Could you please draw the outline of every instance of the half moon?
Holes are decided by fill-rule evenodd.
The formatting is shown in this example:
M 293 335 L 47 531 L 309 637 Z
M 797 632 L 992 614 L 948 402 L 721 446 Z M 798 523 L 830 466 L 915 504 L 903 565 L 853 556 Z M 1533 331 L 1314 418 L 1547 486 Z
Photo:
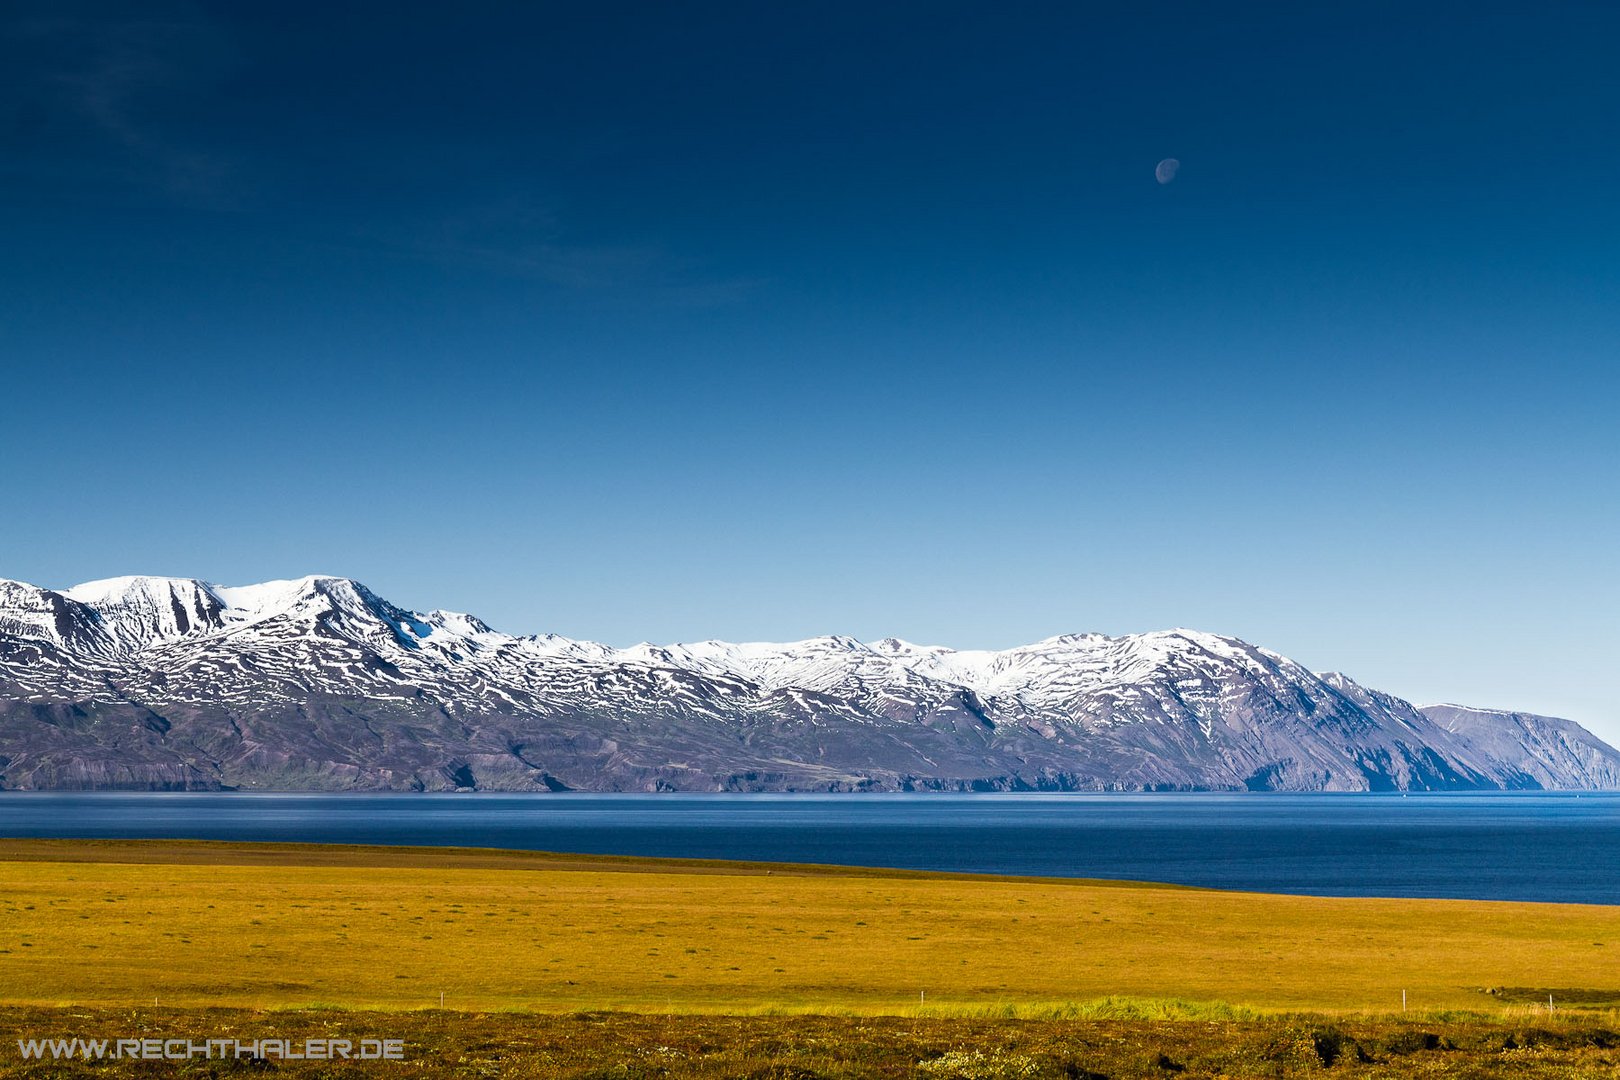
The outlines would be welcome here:
M 1157 182 L 1161 185 L 1169 184 L 1175 177 L 1181 163 L 1176 158 L 1166 158 L 1158 163 L 1154 171 Z

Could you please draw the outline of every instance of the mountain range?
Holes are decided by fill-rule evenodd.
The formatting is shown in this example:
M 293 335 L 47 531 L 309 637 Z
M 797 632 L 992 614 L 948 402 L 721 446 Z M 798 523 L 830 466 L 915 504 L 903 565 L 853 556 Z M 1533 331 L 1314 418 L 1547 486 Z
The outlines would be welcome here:
M 0 579 L 0 787 L 16 789 L 774 791 L 935 790 L 1346 790 L 1580 789 L 1620 787 L 1620 754 L 1570 720 L 1452 705 L 1418 707 L 1334 673 L 1314 673 L 1281 655 L 1230 637 L 1182 629 L 1125 636 L 1067 635 L 997 652 L 831 636 L 784 644 L 706 642 L 622 649 L 550 635 L 518 637 L 498 632 L 468 614 L 405 611 L 348 578 L 317 576 L 230 588 L 182 578 L 126 577 L 55 590 Z

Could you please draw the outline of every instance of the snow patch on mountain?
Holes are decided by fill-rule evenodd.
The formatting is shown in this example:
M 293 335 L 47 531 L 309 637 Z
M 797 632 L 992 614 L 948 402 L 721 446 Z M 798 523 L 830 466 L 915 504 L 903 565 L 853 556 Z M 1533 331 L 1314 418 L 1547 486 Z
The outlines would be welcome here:
M 43 785 L 147 776 L 152 784 L 426 787 L 464 784 L 535 789 L 943 787 L 1318 789 L 1604 786 L 1620 783 L 1620 756 L 1570 722 L 1508 714 L 1433 714 L 1336 673 L 1316 674 L 1279 654 L 1230 637 L 1182 628 L 1135 635 L 1069 634 L 1005 650 L 960 650 L 888 638 L 870 644 L 837 634 L 786 643 L 706 641 L 620 648 L 552 635 L 512 637 L 465 613 L 400 609 L 349 578 L 317 575 L 232 588 L 186 578 L 123 576 L 56 591 L 0 580 L 0 783 Z

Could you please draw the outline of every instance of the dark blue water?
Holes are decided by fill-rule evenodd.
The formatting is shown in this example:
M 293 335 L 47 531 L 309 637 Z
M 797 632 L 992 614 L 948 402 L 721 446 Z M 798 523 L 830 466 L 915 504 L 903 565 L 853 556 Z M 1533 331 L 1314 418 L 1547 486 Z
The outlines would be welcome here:
M 576 852 L 824 863 L 1029 875 L 1116 878 L 1307 894 L 1456 897 L 1620 904 L 1620 794 L 1264 795 L 500 795 L 134 794 L 0 793 L 0 837 L 132 837 L 478 846 Z

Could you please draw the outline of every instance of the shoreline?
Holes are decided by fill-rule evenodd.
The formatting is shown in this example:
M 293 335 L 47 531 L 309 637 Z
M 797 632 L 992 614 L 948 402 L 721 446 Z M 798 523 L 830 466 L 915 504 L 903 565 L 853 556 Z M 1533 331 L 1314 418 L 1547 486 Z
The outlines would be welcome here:
M 962 1015 L 1009 1009 L 1080 1017 L 1097 1000 L 1172 1001 L 1254 1011 L 1354 1013 L 1395 1009 L 1494 1012 L 1547 997 L 1584 1009 L 1620 1009 L 1620 983 L 1608 958 L 1620 945 L 1620 906 L 1491 901 L 1336 898 L 1168 887 L 1146 883 L 1004 877 L 840 867 L 545 854 L 521 851 L 167 841 L 0 840 L 0 986 L 12 1003 L 137 1005 L 155 998 L 176 1006 L 419 1008 L 444 1000 L 475 1010 L 577 1011 L 603 1008 L 743 1013 L 758 1009 L 883 1015 L 946 1006 Z

